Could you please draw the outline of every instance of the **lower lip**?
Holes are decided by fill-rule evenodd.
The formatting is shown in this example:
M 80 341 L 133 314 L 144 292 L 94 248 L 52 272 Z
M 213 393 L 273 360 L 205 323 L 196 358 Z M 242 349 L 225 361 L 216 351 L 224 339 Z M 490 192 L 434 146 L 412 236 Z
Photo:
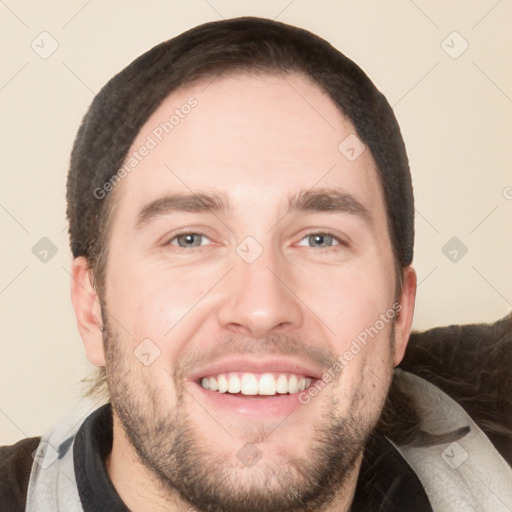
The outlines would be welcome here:
M 302 392 L 291 394 L 278 394 L 270 396 L 248 395 L 221 393 L 205 389 L 198 383 L 193 384 L 203 396 L 207 400 L 217 409 L 220 409 L 240 416 L 261 418 L 284 417 L 304 406 L 298 399 Z

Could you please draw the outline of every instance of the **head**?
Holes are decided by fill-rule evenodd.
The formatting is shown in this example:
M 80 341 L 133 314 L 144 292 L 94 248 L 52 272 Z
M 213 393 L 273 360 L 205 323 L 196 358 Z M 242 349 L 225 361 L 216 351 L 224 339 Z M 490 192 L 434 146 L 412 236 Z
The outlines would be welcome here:
M 80 127 L 72 154 L 68 183 L 68 213 L 73 260 L 73 301 L 89 361 L 103 369 L 114 412 L 114 427 L 159 484 L 201 510 L 320 510 L 335 499 L 337 490 L 352 479 L 363 449 L 382 412 L 395 367 L 401 360 L 408 340 L 414 306 L 415 274 L 411 266 L 413 247 L 413 198 L 410 174 L 402 138 L 391 107 L 360 68 L 326 42 L 304 30 L 267 20 L 247 18 L 204 24 L 152 49 L 115 76 L 95 98 Z

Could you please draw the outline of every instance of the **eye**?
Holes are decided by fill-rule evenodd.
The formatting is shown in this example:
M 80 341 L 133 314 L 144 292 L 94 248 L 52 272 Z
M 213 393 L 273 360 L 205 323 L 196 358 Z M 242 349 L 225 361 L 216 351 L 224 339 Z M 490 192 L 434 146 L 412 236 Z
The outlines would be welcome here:
M 205 245 L 205 244 L 201 242 L 207 241 L 211 241 L 206 236 L 200 233 L 187 232 L 178 234 L 171 239 L 168 243 L 171 245 L 177 246 L 183 248 L 193 248 Z
M 311 247 L 328 248 L 333 246 L 342 244 L 343 242 L 339 239 L 333 235 L 328 233 L 323 233 L 313 233 L 308 235 L 301 240 L 298 245 L 301 246 L 307 245 Z M 303 243 L 304 240 L 307 243 Z

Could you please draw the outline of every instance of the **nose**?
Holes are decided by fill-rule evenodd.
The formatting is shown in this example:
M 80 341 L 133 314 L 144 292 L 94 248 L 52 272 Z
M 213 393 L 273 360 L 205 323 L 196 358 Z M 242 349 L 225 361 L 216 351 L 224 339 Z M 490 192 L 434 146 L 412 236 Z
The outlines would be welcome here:
M 236 254 L 234 258 L 234 267 L 223 282 L 222 303 L 218 311 L 218 320 L 223 327 L 235 333 L 258 338 L 262 338 L 275 331 L 300 327 L 303 319 L 303 314 L 299 297 L 293 292 L 293 283 L 290 270 L 286 262 L 275 255 L 269 250 L 265 250 L 261 256 L 250 264 Z

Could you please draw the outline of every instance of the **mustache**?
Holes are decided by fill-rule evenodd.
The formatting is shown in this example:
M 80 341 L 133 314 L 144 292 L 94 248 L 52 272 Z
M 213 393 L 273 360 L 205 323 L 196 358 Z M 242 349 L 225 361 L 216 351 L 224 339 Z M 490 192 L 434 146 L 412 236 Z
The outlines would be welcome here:
M 272 334 L 264 338 L 257 339 L 240 336 L 232 336 L 224 338 L 207 349 L 194 349 L 180 360 L 174 370 L 175 377 L 184 375 L 197 366 L 215 362 L 226 357 L 241 355 L 274 355 L 298 357 L 320 368 L 329 368 L 336 360 L 336 355 L 328 348 L 318 346 L 318 342 L 310 342 L 299 336 Z

